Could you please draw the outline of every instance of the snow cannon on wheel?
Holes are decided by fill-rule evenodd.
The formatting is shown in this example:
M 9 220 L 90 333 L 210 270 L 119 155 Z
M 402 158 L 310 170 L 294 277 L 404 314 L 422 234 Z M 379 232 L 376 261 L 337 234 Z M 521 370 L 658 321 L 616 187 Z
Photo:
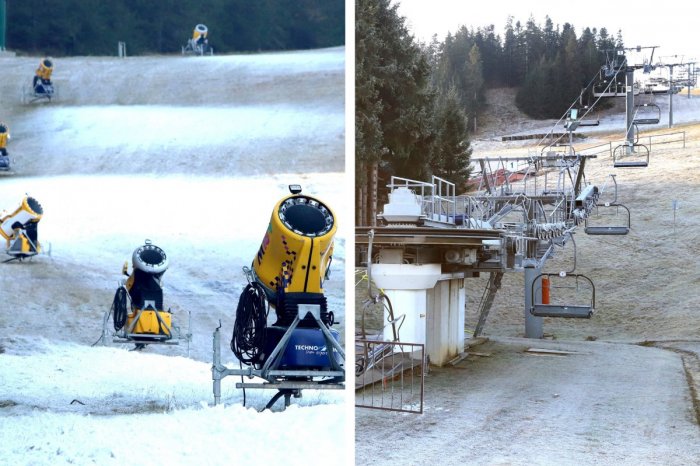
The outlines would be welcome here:
M 128 277 L 116 290 L 111 309 L 105 315 L 103 326 L 103 342 L 106 343 L 107 328 L 110 314 L 112 314 L 114 328 L 113 343 L 134 343 L 137 351 L 149 344 L 163 344 L 178 345 L 181 338 L 180 328 L 174 325 L 170 309 L 164 310 L 161 278 L 169 266 L 168 258 L 162 249 L 152 244 L 150 240 L 146 240 L 144 245 L 137 248 L 132 255 L 132 272 L 128 273 L 128 261 L 123 265 L 122 273 Z M 185 337 L 189 343 L 190 337 L 189 332 Z
M 213 55 L 213 48 L 209 45 L 208 38 L 208 28 L 203 24 L 198 24 L 194 27 L 192 38 L 188 40 L 187 44 L 182 47 L 182 54 L 208 55 Z
M 220 342 L 219 327 L 214 333 L 214 363 L 212 368 L 215 403 L 219 404 L 221 395 L 220 380 L 228 375 L 241 375 L 241 382 L 235 386 L 244 390 L 244 405 L 246 388 L 279 390 L 264 408 L 269 409 L 284 395 L 285 407 L 289 405 L 291 397 L 299 398 L 303 389 L 343 389 L 345 378 L 344 366 L 345 354 L 339 342 L 339 332 L 331 328 L 334 323 L 334 314 L 328 307 L 322 284 L 329 277 L 333 250 L 333 242 L 337 227 L 333 213 L 324 203 L 312 197 L 301 194 L 301 186 L 290 185 L 291 195 L 283 198 L 275 205 L 269 225 L 251 268 L 243 268 L 248 282 L 239 299 L 230 347 L 241 364 L 240 369 L 228 369 L 220 363 Z M 243 383 L 243 377 L 264 379 L 262 383 Z M 271 306 L 275 311 L 274 324 L 267 323 Z
M 12 257 L 4 261 L 5 262 L 16 260 L 20 261 L 25 258 L 33 256 L 42 252 L 41 245 L 38 240 L 38 223 L 41 219 L 43 215 L 43 208 L 37 200 L 29 196 L 25 196 L 20 205 L 16 210 L 10 213 L 4 211 L 0 213 L 0 236 L 6 240 L 6 253 Z
M 23 103 L 34 102 L 41 100 L 45 100 L 50 101 L 55 95 L 55 90 L 53 82 L 51 80 L 54 65 L 52 58 L 43 58 L 40 63 L 39 66 L 35 72 L 30 90 L 23 90 Z

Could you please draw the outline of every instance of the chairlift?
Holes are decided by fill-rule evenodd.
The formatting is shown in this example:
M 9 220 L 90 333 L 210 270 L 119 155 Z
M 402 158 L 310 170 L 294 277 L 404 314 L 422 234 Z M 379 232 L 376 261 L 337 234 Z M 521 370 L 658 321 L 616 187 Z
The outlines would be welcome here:
M 652 124 L 658 124 L 660 120 L 661 111 L 659 106 L 653 103 L 646 103 L 641 105 L 635 106 L 634 113 L 633 124 L 641 125 Z
M 599 126 L 600 122 L 599 118 L 594 119 L 596 120 L 580 120 L 579 122 L 579 126 L 583 127 L 586 126 Z
M 578 127 L 593 126 L 598 126 L 600 122 L 598 117 L 594 120 L 590 119 L 583 119 L 589 110 L 587 106 L 585 106 L 581 109 L 581 113 L 578 109 L 574 108 L 570 108 L 568 117 L 564 125 L 568 131 L 575 131 Z M 579 113 L 583 114 L 581 116 L 579 119 Z
M 636 143 L 632 144 L 626 143 L 617 146 L 613 152 L 613 167 L 618 168 L 643 168 L 648 166 L 649 162 L 649 148 L 645 145 Z
M 626 212 L 626 221 L 621 222 L 611 225 L 591 225 L 593 219 L 590 215 L 585 221 L 584 230 L 586 234 L 593 235 L 626 235 L 629 233 L 631 226 L 631 217 L 629 209 L 622 204 L 616 203 L 605 203 L 596 205 L 596 218 L 601 218 L 607 215 L 618 219 L 625 214 L 620 214 L 620 207 Z M 613 214 L 600 214 L 599 208 L 608 209 L 614 209 Z
M 540 286 L 542 301 L 546 301 L 546 303 L 534 303 L 530 309 L 530 313 L 535 316 L 540 317 L 583 318 L 587 319 L 591 317 L 594 311 L 595 305 L 595 287 L 593 283 L 589 278 L 582 274 L 570 274 L 565 272 L 561 272 L 556 274 L 550 273 L 544 273 L 537 276 L 533 281 L 531 291 L 531 296 L 536 296 L 535 291 L 535 286 L 542 277 L 542 283 Z M 549 296 L 550 290 L 566 290 L 570 290 L 577 296 L 583 293 L 588 294 L 590 291 L 590 301 L 579 304 L 566 305 L 560 304 L 549 304 Z M 574 285 L 558 285 L 550 287 L 550 277 L 557 277 L 559 281 L 574 279 Z M 585 282 L 589 286 L 584 286 Z M 580 284 L 582 280 L 584 284 Z
M 597 82 L 593 85 L 592 92 L 593 96 L 597 98 L 604 97 L 621 97 L 625 96 L 625 86 L 624 82 L 617 82 L 609 83 L 609 79 L 603 79 Z

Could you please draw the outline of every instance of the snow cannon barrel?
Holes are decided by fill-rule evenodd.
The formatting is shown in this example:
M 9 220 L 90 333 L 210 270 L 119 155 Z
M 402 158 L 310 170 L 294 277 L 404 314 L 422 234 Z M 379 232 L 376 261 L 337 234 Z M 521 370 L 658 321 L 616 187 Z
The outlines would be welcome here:
M 146 274 L 154 276 L 159 279 L 165 272 L 169 266 L 169 262 L 166 253 L 160 248 L 152 244 L 150 240 L 146 240 L 144 245 L 141 246 L 135 250 L 132 256 L 132 262 L 134 270 L 137 270 Z
M 39 67 L 36 72 L 37 76 L 45 80 L 50 80 L 53 69 L 53 63 L 51 58 L 45 58 L 41 60 Z
M 332 211 L 324 203 L 312 197 L 299 194 L 294 194 L 280 200 L 274 207 L 268 228 L 253 264 L 253 269 L 257 280 L 265 287 L 271 302 L 275 302 L 277 291 L 289 292 L 322 293 L 322 284 L 331 261 L 334 235 L 337 229 Z
M 325 298 L 323 294 L 323 282 L 329 276 L 332 259 L 334 237 L 337 229 L 334 214 L 328 206 L 316 198 L 300 194 L 301 188 L 293 184 L 290 188 L 292 195 L 282 198 L 274 207 L 270 222 L 256 257 L 253 262 L 253 273 L 255 280 L 261 284 L 266 292 L 268 300 L 276 308 L 278 316 L 288 314 L 284 321 L 291 320 L 296 313 L 298 304 L 317 304 L 321 306 L 324 322 L 328 317 Z
M 31 223 L 38 223 L 41 219 L 43 215 L 43 208 L 37 200 L 29 196 L 25 196 L 20 205 L 15 211 L 9 214 L 0 213 L 0 235 L 8 240 L 12 239 L 15 235 L 15 230 L 24 228 Z
M 197 24 L 194 29 L 193 32 L 193 40 L 197 41 L 201 38 L 206 39 L 208 34 L 208 28 L 203 24 Z

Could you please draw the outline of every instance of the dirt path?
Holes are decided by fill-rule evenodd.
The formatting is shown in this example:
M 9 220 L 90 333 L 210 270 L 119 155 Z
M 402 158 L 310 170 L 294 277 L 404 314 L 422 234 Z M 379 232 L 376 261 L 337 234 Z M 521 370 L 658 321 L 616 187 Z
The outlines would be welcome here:
M 693 465 L 700 455 L 697 426 L 682 360 L 677 354 L 655 348 L 597 342 L 556 342 L 497 338 L 478 347 L 478 351 L 491 355 L 487 357 L 471 357 L 454 367 L 434 368 L 428 377 L 426 391 L 426 410 L 423 416 L 362 410 L 357 410 L 356 455 L 362 464 L 426 464 L 440 457 L 440 464 L 507 465 L 554 464 L 561 465 L 595 464 L 600 465 Z M 570 352 L 565 355 L 527 354 L 526 349 L 533 347 Z

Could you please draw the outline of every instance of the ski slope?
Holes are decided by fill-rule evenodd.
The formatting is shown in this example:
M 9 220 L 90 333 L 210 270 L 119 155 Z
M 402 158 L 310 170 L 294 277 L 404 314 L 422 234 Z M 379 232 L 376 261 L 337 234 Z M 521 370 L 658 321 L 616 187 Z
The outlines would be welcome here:
M 344 48 L 313 51 L 222 57 L 144 57 L 130 58 L 80 57 L 55 60 L 54 78 L 60 98 L 50 104 L 20 105 L 18 91 L 33 72 L 39 57 L 0 58 L 4 73 L 0 88 L 1 118 L 10 125 L 14 176 L 0 178 L 0 209 L 15 209 L 26 192 L 42 204 L 45 214 L 39 225 L 39 239 L 49 253 L 26 262 L 0 263 L 0 456 L 10 464 L 257 464 L 283 461 L 288 464 L 319 464 L 325 458 L 347 455 L 344 394 L 307 391 L 285 411 L 257 413 L 274 393 L 248 391 L 247 410 L 231 376 L 223 381 L 222 406 L 214 407 L 211 381 L 212 331 L 222 323 L 222 358 L 228 366 L 238 365 L 228 347 L 239 292 L 246 284 L 241 267 L 250 265 L 263 237 L 275 202 L 288 194 L 287 184 L 301 183 L 304 193 L 319 197 L 335 211 L 339 226 L 331 275 L 325 286 L 329 304 L 344 330 L 345 239 L 349 236 L 352 206 L 344 170 Z M 130 352 L 131 345 L 90 346 L 100 338 L 104 313 L 109 309 L 124 263 L 146 238 L 166 251 L 171 264 L 164 276 L 164 305 L 172 310 L 175 323 L 185 329 L 190 318 L 193 341 L 175 347 L 150 345 L 142 352 Z

